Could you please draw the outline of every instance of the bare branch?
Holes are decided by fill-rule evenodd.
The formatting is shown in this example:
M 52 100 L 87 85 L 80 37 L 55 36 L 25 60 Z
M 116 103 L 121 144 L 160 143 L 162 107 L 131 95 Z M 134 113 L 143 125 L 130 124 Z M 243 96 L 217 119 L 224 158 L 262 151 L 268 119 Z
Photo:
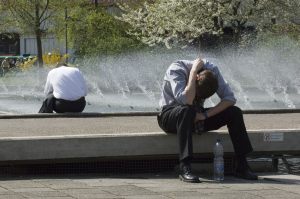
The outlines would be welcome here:
M 39 20 L 41 21 L 44 15 L 48 10 L 49 2 L 49 0 L 46 0 L 46 4 L 43 10 L 42 9 L 42 13 L 40 15 Z

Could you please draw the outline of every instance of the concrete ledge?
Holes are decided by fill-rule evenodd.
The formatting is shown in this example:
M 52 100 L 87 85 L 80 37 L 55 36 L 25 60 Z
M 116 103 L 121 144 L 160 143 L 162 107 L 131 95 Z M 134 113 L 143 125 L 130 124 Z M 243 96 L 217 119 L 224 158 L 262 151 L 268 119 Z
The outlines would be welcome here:
M 114 117 L 135 116 L 155 116 L 160 112 L 125 112 L 103 113 L 94 112 L 72 113 L 61 113 L 49 114 L 45 113 L 41 114 L 1 114 L 1 111 L 0 113 L 0 119 L 24 119 L 29 118 L 27 119 L 38 118 L 81 118 L 102 117 Z M 294 113 L 300 113 L 300 109 L 252 109 L 250 110 L 243 110 L 244 115 L 245 114 L 275 114 Z
M 114 113 L 107 114 L 95 113 L 84 113 L 80 114 L 34 114 L 34 118 L 29 115 L 24 115 L 20 119 L 18 115 L 12 117 L 6 116 L 0 120 L 0 162 L 15 161 L 48 160 L 56 160 L 90 158 L 104 159 L 117 158 L 123 158 L 168 157 L 170 156 L 177 157 L 178 153 L 177 139 L 177 135 L 168 135 L 161 131 L 157 124 L 156 113 L 120 113 L 119 115 Z M 268 155 L 293 154 L 300 155 L 300 113 L 279 113 L 275 109 L 273 114 L 245 114 L 244 118 L 254 150 L 254 154 L 261 155 Z M 229 155 L 233 153 L 232 145 L 227 130 L 223 128 L 217 131 L 208 132 L 201 135 L 194 135 L 194 154 L 203 156 L 212 155 L 213 146 L 217 138 L 220 138 L 223 142 L 225 150 Z
M 5 138 L 5 137 L 0 138 L 0 161 L 38 160 L 78 158 L 96 158 L 119 157 L 128 157 L 133 156 L 137 157 L 152 156 L 165 156 L 178 154 L 177 139 L 176 135 L 168 135 L 162 132 L 146 132 L 142 133 L 98 134 L 51 136 L 41 136 Z M 299 143 L 300 137 L 300 129 L 281 129 L 270 130 L 266 129 L 264 130 L 252 130 L 248 131 L 252 143 L 256 154 L 300 154 L 300 147 Z M 205 133 L 201 135 L 194 135 L 194 152 L 197 154 L 212 154 L 212 150 L 216 139 L 220 138 L 223 142 L 225 153 L 232 153 L 233 149 L 227 131 L 214 131 Z

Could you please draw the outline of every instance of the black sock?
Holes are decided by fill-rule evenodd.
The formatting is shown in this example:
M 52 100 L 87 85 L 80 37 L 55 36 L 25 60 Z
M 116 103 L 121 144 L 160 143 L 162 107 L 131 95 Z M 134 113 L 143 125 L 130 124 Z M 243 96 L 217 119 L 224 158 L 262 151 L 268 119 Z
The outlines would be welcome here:
M 237 156 L 236 159 L 237 161 L 236 170 L 242 171 L 248 168 L 248 163 L 246 157 L 247 156 L 242 155 L 244 156 Z

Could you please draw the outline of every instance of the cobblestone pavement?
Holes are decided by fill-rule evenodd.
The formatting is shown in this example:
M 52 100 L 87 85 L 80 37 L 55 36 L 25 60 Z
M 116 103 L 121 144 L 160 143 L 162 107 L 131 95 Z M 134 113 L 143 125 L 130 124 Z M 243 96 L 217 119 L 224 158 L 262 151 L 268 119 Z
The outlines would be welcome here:
M 174 172 L 162 172 L 164 173 L 128 174 L 113 174 L 109 175 L 91 174 L 41 176 L 17 176 L 19 177 L 5 176 L 0 178 L 0 199 L 22 199 L 27 198 L 34 199 L 38 198 L 57 199 L 114 198 L 138 199 L 142 198 L 151 199 L 159 199 L 172 198 L 176 199 L 183 198 L 187 198 L 230 199 L 275 198 L 279 198 L 298 199 L 300 192 L 300 176 L 293 175 L 265 174 L 260 173 L 260 179 L 257 181 L 249 181 L 235 178 L 231 176 L 225 176 L 225 181 L 221 183 L 214 182 L 208 178 L 202 178 L 202 183 L 192 184 L 183 182 L 179 180 Z

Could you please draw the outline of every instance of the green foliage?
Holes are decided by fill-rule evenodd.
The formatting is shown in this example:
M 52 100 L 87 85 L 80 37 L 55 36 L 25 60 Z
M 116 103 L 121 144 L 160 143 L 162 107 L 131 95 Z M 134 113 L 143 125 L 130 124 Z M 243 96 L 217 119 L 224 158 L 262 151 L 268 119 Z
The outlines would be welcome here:
M 273 26 L 271 30 L 272 34 L 276 35 L 277 36 L 282 35 L 286 35 L 293 40 L 297 41 L 299 44 L 300 40 L 300 25 L 292 24 L 277 24 Z
M 278 24 L 274 25 L 269 29 L 265 31 L 259 33 L 258 37 L 257 42 L 264 46 L 275 47 L 279 49 L 282 48 L 282 43 L 289 43 L 291 44 L 287 46 L 296 46 L 300 47 L 300 26 L 295 24 Z
M 206 35 L 222 35 L 225 28 L 229 28 L 233 30 L 232 35 L 237 42 L 241 40 L 244 30 L 250 26 L 255 26 L 257 31 L 261 31 L 273 25 L 274 21 L 282 23 L 289 23 L 291 17 L 296 16 L 295 13 L 299 13 L 299 0 L 212 0 L 160 0 L 153 3 L 144 3 L 143 7 L 133 9 L 132 7 L 124 5 L 122 8 L 124 13 L 119 19 L 130 24 L 132 28 L 129 30 L 129 34 L 134 35 L 144 43 L 151 46 L 159 44 L 164 44 L 170 48 L 177 45 L 186 45 Z
M 43 66 L 43 61 L 42 54 L 43 56 L 42 47 L 42 37 L 46 34 L 50 32 L 49 29 L 54 25 L 53 22 L 55 14 L 60 13 L 62 9 L 69 4 L 69 0 L 0 0 L 1 5 L 4 11 L 2 15 L 6 16 L 1 18 L 9 25 L 7 25 L 8 30 L 12 31 L 12 30 L 22 34 L 34 34 L 36 38 L 37 46 L 37 54 L 39 66 Z M 74 1 L 77 2 L 77 0 Z
M 112 16 L 106 12 L 103 8 L 92 9 L 88 7 L 81 7 L 76 10 L 72 10 L 69 18 L 68 23 L 69 37 L 73 48 L 76 52 L 76 54 L 81 56 L 88 55 L 103 55 L 121 53 L 124 51 L 134 50 L 142 47 L 141 43 L 133 37 L 128 35 L 125 31 L 128 27 L 124 23 L 117 20 Z
M 62 5 L 66 4 L 68 0 L 41 0 L 37 1 L 27 0 L 0 0 L 0 2 L 2 5 L 5 17 L 3 21 L 10 24 L 14 24 L 11 26 L 17 29 L 19 33 L 34 34 L 36 31 L 38 29 L 45 33 L 49 30 L 49 24 L 51 24 L 53 18 L 56 13 L 61 11 Z

